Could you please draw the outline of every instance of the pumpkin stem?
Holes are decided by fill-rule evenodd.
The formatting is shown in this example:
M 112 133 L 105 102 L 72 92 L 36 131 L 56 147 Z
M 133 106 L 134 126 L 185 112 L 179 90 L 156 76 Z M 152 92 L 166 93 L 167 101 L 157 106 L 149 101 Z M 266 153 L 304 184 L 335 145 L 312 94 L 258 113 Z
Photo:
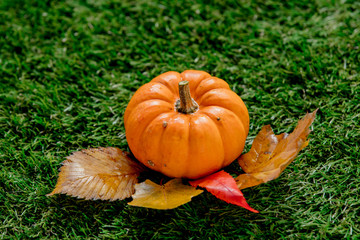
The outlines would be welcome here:
M 193 113 L 199 109 L 198 105 L 191 97 L 189 85 L 189 82 L 187 81 L 182 81 L 180 82 L 179 83 L 179 94 L 180 98 L 177 102 L 176 105 L 176 109 L 177 111 L 182 113 L 187 114 Z

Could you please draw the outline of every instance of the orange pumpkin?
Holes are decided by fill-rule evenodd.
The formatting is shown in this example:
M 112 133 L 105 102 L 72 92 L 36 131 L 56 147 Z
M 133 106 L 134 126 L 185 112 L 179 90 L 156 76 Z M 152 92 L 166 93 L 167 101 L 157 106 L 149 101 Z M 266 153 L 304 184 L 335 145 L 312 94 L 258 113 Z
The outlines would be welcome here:
M 148 167 L 171 177 L 195 179 L 208 175 L 230 164 L 240 155 L 244 147 L 249 128 L 249 117 L 247 109 L 241 98 L 231 90 L 226 82 L 203 71 L 188 70 L 181 73 L 175 72 L 167 72 L 157 77 L 137 90 L 127 106 L 124 117 L 126 136 L 129 147 L 136 158 Z

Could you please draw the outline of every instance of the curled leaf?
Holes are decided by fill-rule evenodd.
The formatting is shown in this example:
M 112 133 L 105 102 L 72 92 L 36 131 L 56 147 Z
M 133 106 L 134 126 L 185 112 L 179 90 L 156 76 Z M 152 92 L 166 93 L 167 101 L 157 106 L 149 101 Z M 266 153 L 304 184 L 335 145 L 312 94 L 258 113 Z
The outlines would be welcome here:
M 133 161 L 123 152 L 117 148 L 110 147 L 106 148 L 98 148 L 79 151 L 72 154 L 63 162 L 55 189 L 50 194 L 46 195 L 49 196 L 60 193 L 80 198 L 91 199 L 95 200 L 99 199 L 106 200 L 111 200 L 124 199 L 131 196 L 134 191 L 134 186 L 137 182 L 137 178 L 143 167 Z
M 231 175 L 222 170 L 216 173 L 210 175 L 201 179 L 188 182 L 194 187 L 199 186 L 205 188 L 216 197 L 227 202 L 244 208 L 253 212 L 258 213 L 258 211 L 250 207 L 246 201 L 246 200 L 242 193 L 238 188 L 234 179 Z
M 149 180 L 135 185 L 135 194 L 132 196 L 133 200 L 127 204 L 134 206 L 151 208 L 156 209 L 172 209 L 191 201 L 191 198 L 200 194 L 204 191 L 198 190 L 190 186 L 183 184 L 181 179 L 176 178 L 171 180 L 164 185 L 160 185 L 156 184 Z
M 310 127 L 315 118 L 317 110 L 313 112 L 306 114 L 304 118 L 299 121 L 294 131 L 290 134 L 283 133 L 279 135 L 275 135 L 269 125 L 264 126 L 254 140 L 253 144 L 250 151 L 239 158 L 238 161 L 245 173 L 238 176 L 235 180 L 239 189 L 243 189 L 261 184 L 277 178 L 281 173 L 295 158 L 302 149 L 308 145 L 309 141 L 307 138 L 310 132 L 309 126 Z

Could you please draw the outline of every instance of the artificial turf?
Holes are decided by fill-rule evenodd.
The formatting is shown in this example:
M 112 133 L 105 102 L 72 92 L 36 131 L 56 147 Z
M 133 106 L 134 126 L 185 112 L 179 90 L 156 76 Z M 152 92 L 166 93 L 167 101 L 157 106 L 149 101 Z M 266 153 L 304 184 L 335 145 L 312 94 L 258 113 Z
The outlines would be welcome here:
M 360 234 L 360 48 L 360 3 L 356 1 L 295 1 L 131 1 L 117 0 L 57 1 L 1 0 L 0 6 L 0 239 L 236 239 L 240 238 L 255 239 L 360 239 Z M 276 133 L 292 131 L 298 119 L 306 113 L 319 108 L 308 145 L 278 179 L 243 191 L 250 205 L 261 212 L 256 214 L 216 199 L 209 194 L 203 194 L 177 209 L 164 211 L 127 206 L 127 201 L 87 201 L 66 196 L 45 197 L 55 186 L 60 164 L 71 152 L 86 148 L 113 146 L 127 150 L 123 121 L 125 107 L 135 90 L 161 73 L 172 70 L 180 72 L 187 69 L 203 70 L 227 81 L 233 90 L 241 96 L 248 108 L 251 120 L 250 131 L 245 152 L 249 150 L 252 140 L 264 124 L 271 124 Z M 234 164 L 226 169 L 233 174 L 241 170 Z

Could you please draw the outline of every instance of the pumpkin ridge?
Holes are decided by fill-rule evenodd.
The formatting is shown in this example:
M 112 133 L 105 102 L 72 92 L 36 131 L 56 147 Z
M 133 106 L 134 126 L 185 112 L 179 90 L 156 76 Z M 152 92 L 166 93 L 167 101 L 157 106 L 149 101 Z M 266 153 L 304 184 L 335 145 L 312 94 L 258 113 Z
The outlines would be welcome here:
M 215 88 L 213 88 L 206 91 L 201 95 L 198 97 L 197 98 L 197 99 L 202 97 L 204 95 L 213 90 L 224 89 L 229 90 L 229 89 L 222 87 L 221 88 L 217 87 Z M 200 103 L 199 106 L 201 105 Z
M 160 83 L 167 87 L 171 92 L 176 94 L 177 90 L 177 89 L 176 85 L 174 88 L 175 83 L 179 83 L 177 82 L 181 81 L 181 74 L 178 72 L 174 71 L 171 71 L 164 73 L 152 79 L 150 82 L 153 82 Z
M 130 103 L 128 105 L 124 114 L 124 121 L 125 125 L 126 123 L 130 117 L 130 116 L 139 105 L 146 102 L 155 101 L 161 101 L 170 104 L 172 106 L 173 106 L 172 102 L 173 101 L 167 101 L 163 99 L 159 98 L 149 98 L 151 99 L 147 99 L 137 102 L 136 105 L 134 105 L 130 107 L 131 103 L 131 100 Z M 174 107 L 172 107 L 172 108 L 173 109 Z
M 163 99 L 157 98 L 151 98 L 153 99 L 149 99 L 142 101 L 141 101 L 136 105 L 140 105 L 139 104 L 148 102 L 153 101 L 160 101 L 170 104 L 172 106 L 173 105 L 172 102 L 169 102 Z M 134 109 L 137 107 L 132 108 Z
M 190 89 L 193 90 L 194 90 L 194 93 L 192 92 L 190 93 L 196 94 L 195 93 L 195 89 L 197 88 L 198 84 L 204 80 L 205 79 L 213 77 L 208 73 L 204 71 L 198 70 L 185 70 L 180 74 L 181 76 L 182 81 L 187 81 L 191 83 L 190 85 L 191 85 Z M 194 85 L 193 87 L 193 83 L 195 84 L 196 82 L 196 86 Z
M 153 101 L 151 100 L 147 100 L 143 102 L 140 102 L 137 106 L 132 109 L 131 110 L 128 116 L 128 119 L 126 120 L 132 119 L 134 113 L 137 114 L 135 113 L 139 110 L 137 109 L 139 105 L 144 103 L 146 102 Z M 166 112 L 161 112 L 157 115 L 156 115 L 149 121 L 147 122 L 149 123 L 151 122 L 161 114 L 166 113 Z M 146 127 L 142 129 L 143 130 L 139 132 L 138 135 L 141 136 L 144 134 L 144 130 L 146 129 Z M 137 146 L 133 146 L 134 149 L 138 149 L 139 144 L 140 145 L 135 139 L 135 142 Z M 168 112 L 172 112 L 173 108 L 170 108 Z M 162 100 L 161 99 L 160 101 L 164 102 L 167 103 L 166 101 Z M 128 142 L 130 141 L 127 138 Z M 159 101 L 160 100 L 158 100 L 155 101 Z
M 202 114 L 193 114 L 191 120 L 191 124 L 189 128 L 189 141 L 186 146 L 189 146 L 189 157 L 186 161 L 183 177 L 190 179 L 196 179 L 207 175 L 217 170 L 221 167 L 224 155 L 224 151 L 221 140 L 221 136 L 215 128 L 213 121 L 210 121 L 208 117 Z
M 176 92 L 178 96 L 178 92 L 176 91 L 175 91 L 165 84 L 157 80 L 153 82 L 156 83 L 157 83 L 162 85 L 172 92 L 173 93 L 175 93 Z M 151 80 L 150 82 L 152 82 Z
M 158 117 L 164 114 L 172 113 L 172 111 L 168 111 L 170 112 L 163 112 L 158 115 L 157 115 L 150 121 L 148 123 L 146 128 L 144 128 L 144 132 Z
M 246 132 L 245 137 L 245 142 L 248 134 L 248 130 L 246 130 L 244 122 L 243 122 L 239 116 L 232 112 L 235 117 L 239 120 L 240 124 L 240 125 L 242 128 L 243 132 Z M 244 149 L 240 152 L 239 156 L 240 154 L 241 156 L 241 154 Z M 230 109 L 229 111 L 231 112 Z
M 217 105 L 201 105 L 201 107 L 215 107 L 225 109 L 225 110 L 230 112 L 233 113 L 231 110 L 223 106 Z M 234 113 L 234 117 L 235 115 L 242 124 L 243 124 L 243 123 L 240 118 L 239 116 Z M 204 114 L 207 112 L 203 111 L 201 112 Z
M 194 93 L 197 99 L 202 96 L 206 94 L 208 92 L 215 89 L 230 89 L 229 85 L 223 80 L 219 78 L 212 76 L 211 76 L 200 81 L 198 85 L 195 90 L 195 93 Z M 200 87 L 205 81 L 205 85 L 202 87 L 209 88 L 204 91 L 205 90 L 200 89 Z M 208 81 L 213 81 L 212 83 L 208 83 Z
M 188 128 L 187 145 L 187 155 L 186 153 L 187 157 L 187 161 L 189 162 L 191 161 L 189 152 L 190 150 L 190 135 L 191 123 L 192 115 L 189 115 L 188 120 Z M 190 172 L 191 170 L 191 164 L 189 164 L 186 169 L 183 170 L 181 174 L 182 175 L 184 175 L 184 173 L 188 173 L 190 168 Z
M 148 124 L 146 128 L 145 128 L 143 133 L 147 133 L 146 132 L 152 125 L 155 121 L 163 115 L 168 114 L 170 114 L 171 115 L 167 117 L 167 120 L 177 113 L 175 112 L 163 112 L 158 115 Z M 162 136 L 163 136 L 166 129 L 166 127 L 163 127 L 163 131 L 161 132 L 161 136 L 159 138 L 160 143 L 159 141 L 158 148 L 160 148 L 156 151 L 161 152 L 162 150 L 161 142 Z M 160 167 L 161 167 L 160 171 L 161 170 L 163 169 L 164 159 L 165 158 L 161 158 Z M 145 134 L 143 134 L 140 140 L 142 141 L 140 142 L 145 142 L 144 139 L 146 138 L 143 138 L 148 136 Z M 150 159 L 149 159 L 147 160 L 152 160 Z
M 234 92 L 230 89 L 224 88 L 215 88 L 217 89 L 212 89 L 203 94 L 200 99 L 197 103 L 199 104 L 199 107 L 214 106 L 221 107 L 230 111 L 233 112 L 232 110 L 222 105 L 217 104 L 219 103 L 204 104 L 203 102 L 204 102 L 202 98 L 203 97 L 210 92 L 210 91 L 215 90 L 223 89 L 229 91 L 229 93 L 235 94 L 235 95 L 239 97 L 240 101 L 244 106 L 246 111 L 244 112 L 247 112 L 247 108 L 245 104 L 239 96 Z M 247 125 L 245 121 L 247 121 L 244 119 L 242 120 L 241 116 L 239 116 L 236 114 L 235 114 L 239 119 L 242 122 L 243 126 Z M 247 132 L 246 130 L 247 134 L 248 134 L 248 129 Z M 244 129 L 245 131 L 245 126 Z M 248 120 L 248 117 L 247 118 Z
M 221 132 L 217 123 L 217 122 L 212 119 L 211 116 L 209 116 L 207 112 L 203 111 L 200 113 L 198 114 L 201 114 L 207 117 L 210 121 L 214 123 L 219 134 L 219 135 L 221 138 L 222 149 L 224 149 L 224 144 L 222 132 Z M 221 165 L 221 168 L 224 167 L 225 162 L 224 160 Z M 223 151 L 223 159 L 225 160 L 225 151 Z
M 210 77 L 206 77 L 203 79 L 201 79 L 193 89 L 193 93 L 190 95 L 194 95 L 192 96 L 195 101 L 195 94 L 197 89 L 201 83 L 202 82 L 205 80 L 212 78 L 212 76 Z
M 158 148 L 158 150 L 156 151 L 160 152 L 162 151 L 162 147 L 161 142 L 163 141 L 161 141 L 166 130 L 166 127 L 161 133 L 161 135 L 159 139 Z M 166 165 L 163 164 L 165 164 L 164 161 L 164 157 L 162 157 L 160 161 L 160 170 L 158 171 L 164 171 L 162 170 L 166 168 Z
M 240 123 L 242 131 L 246 132 L 245 131 L 244 123 L 241 120 L 238 115 L 235 114 L 235 113 L 228 109 L 220 106 L 212 105 L 207 106 L 210 107 L 214 107 L 223 109 L 229 114 L 230 114 Z M 213 119 L 211 116 L 211 113 L 208 112 L 204 110 L 201 110 L 200 114 L 203 114 L 209 117 L 215 124 L 218 130 L 221 137 L 221 140 L 223 144 L 224 147 L 224 140 L 223 136 L 222 131 L 220 131 L 219 126 L 217 121 L 218 121 L 217 119 Z M 222 167 L 225 167 L 226 165 L 226 161 L 229 161 L 228 159 L 225 159 L 225 153 L 224 155 L 224 161 Z M 234 159 L 230 159 L 231 162 L 232 161 L 236 159 Z
M 167 126 L 167 130 L 163 131 L 159 146 L 160 147 L 161 159 L 161 170 L 164 170 L 165 173 L 169 171 L 174 172 L 174 170 L 176 170 L 176 174 L 172 174 L 167 176 L 174 177 L 180 177 L 178 176 L 183 175 L 189 170 L 185 168 L 183 162 L 178 162 L 170 161 L 166 158 L 166 154 L 164 154 L 164 148 L 165 146 L 172 147 L 171 145 L 169 146 L 169 142 L 166 142 L 164 135 L 167 132 L 168 135 L 173 134 L 173 132 L 169 131 Z M 186 144 L 184 144 L 184 148 L 182 148 L 182 153 L 187 156 L 182 159 L 187 160 L 189 159 L 189 144 L 190 130 L 189 126 L 190 118 L 188 117 L 183 117 L 183 114 L 176 112 L 173 113 L 168 119 L 169 122 L 174 122 L 174 118 L 175 119 L 179 117 L 188 122 L 183 125 L 184 126 L 184 130 L 186 130 L 182 136 L 187 134 L 187 137 Z M 167 161 L 167 167 L 164 167 L 164 161 Z M 175 165 L 179 165 L 180 163 L 180 166 L 173 166 Z M 181 174 L 179 174 L 180 172 L 181 170 Z M 174 131 L 174 129 L 171 130 Z
M 165 88 L 172 94 L 173 94 L 173 90 L 169 88 L 170 87 L 165 84 L 159 81 L 151 81 L 146 84 L 143 86 L 147 86 L 149 89 L 144 88 L 143 91 L 145 91 L 146 94 L 146 91 L 151 89 L 151 88 L 155 87 L 157 88 L 156 90 L 158 91 L 153 91 L 150 93 L 155 94 L 160 94 L 161 97 L 161 92 L 164 91 L 160 89 L 161 87 Z M 165 94 L 166 97 L 169 97 L 168 95 L 169 94 Z M 171 99 L 173 97 L 171 96 L 170 96 Z M 150 97 L 152 98 L 155 96 Z M 156 99 L 156 96 L 155 97 Z

